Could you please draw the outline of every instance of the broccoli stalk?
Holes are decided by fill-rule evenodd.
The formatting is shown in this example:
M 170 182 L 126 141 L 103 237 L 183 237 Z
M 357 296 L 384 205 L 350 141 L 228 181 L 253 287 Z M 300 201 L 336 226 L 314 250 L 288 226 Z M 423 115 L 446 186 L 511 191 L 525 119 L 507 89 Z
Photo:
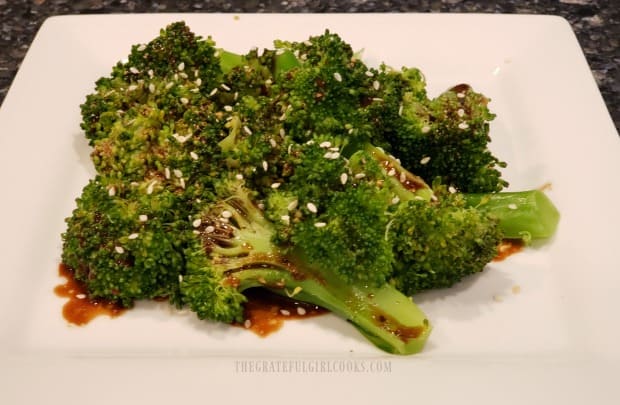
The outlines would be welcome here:
M 413 354 L 422 349 L 431 329 L 427 318 L 411 300 L 387 283 L 376 286 L 364 282 L 353 283 L 343 278 L 331 268 L 321 267 L 308 258 L 302 243 L 289 249 L 272 242 L 277 230 L 250 198 L 248 190 L 238 184 L 231 187 L 231 196 L 200 214 L 200 225 L 196 228 L 207 265 L 191 268 L 181 283 L 181 293 L 184 302 L 200 317 L 230 322 L 243 320 L 239 305 L 236 312 L 230 310 L 230 302 L 242 303 L 243 299 L 239 294 L 248 288 L 259 287 L 323 307 L 349 321 L 369 340 L 379 348 L 394 354 Z M 215 302 L 217 297 L 222 304 Z
M 488 213 L 499 219 L 499 226 L 505 239 L 522 239 L 526 242 L 533 239 L 546 239 L 554 235 L 559 221 L 559 212 L 549 198 L 539 189 L 514 192 L 505 192 L 481 194 L 463 194 L 466 205 Z

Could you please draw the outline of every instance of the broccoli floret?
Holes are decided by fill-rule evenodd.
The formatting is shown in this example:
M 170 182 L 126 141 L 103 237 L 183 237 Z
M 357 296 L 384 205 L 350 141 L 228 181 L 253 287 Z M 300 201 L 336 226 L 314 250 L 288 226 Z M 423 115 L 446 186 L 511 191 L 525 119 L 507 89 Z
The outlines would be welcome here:
M 481 194 L 458 193 L 453 187 L 448 188 L 437 180 L 431 188 L 423 180 L 404 169 L 397 160 L 380 149 L 367 146 L 366 151 L 357 153 L 351 160 L 351 166 L 361 159 L 367 162 L 376 162 L 385 176 L 383 185 L 389 190 L 393 205 L 389 212 L 391 219 L 386 228 L 386 237 L 393 250 L 394 260 L 390 279 L 397 289 L 408 295 L 426 290 L 450 287 L 469 275 L 480 272 L 497 254 L 497 249 L 503 238 L 519 239 L 527 243 L 533 239 L 548 238 L 554 234 L 559 218 L 557 210 L 548 198 L 539 189 L 520 192 L 500 192 Z M 373 176 L 380 177 L 375 168 Z
M 413 200 L 401 204 L 395 213 L 389 227 L 388 238 L 393 247 L 395 257 L 393 279 L 395 287 L 406 294 L 411 295 L 424 290 L 449 287 L 460 281 L 466 276 L 479 272 L 497 255 L 497 247 L 504 236 L 498 226 L 498 220 L 474 208 L 467 208 L 462 196 L 458 194 L 441 193 L 437 201 Z
M 85 187 L 72 216 L 67 219 L 67 229 L 63 236 L 62 262 L 74 271 L 74 277 L 85 284 L 90 298 L 111 300 L 127 307 L 132 305 L 135 300 L 168 297 L 173 302 L 178 302 L 178 273 L 185 265 L 182 240 L 176 234 L 184 228 L 176 214 L 183 209 L 177 196 L 165 189 L 159 187 L 150 193 L 151 182 L 132 185 L 108 182 L 105 178 L 97 177 Z
M 490 141 L 489 130 L 489 123 L 494 117 L 487 106 L 489 100 L 481 94 L 474 92 L 469 85 L 458 85 L 445 92 L 435 99 L 427 101 L 404 95 L 400 117 L 386 133 L 393 153 L 401 159 L 404 166 L 429 182 L 439 179 L 442 183 L 467 193 L 487 193 L 500 191 L 509 184 L 502 178 L 499 169 L 507 165 L 491 153 L 488 147 Z
M 384 281 L 384 277 L 372 276 L 389 270 L 389 262 L 383 263 L 372 258 L 372 244 L 366 245 L 357 238 L 358 248 L 363 250 L 356 262 L 376 262 L 385 269 L 354 269 L 340 257 L 351 249 L 341 243 L 352 239 L 351 233 L 361 234 L 374 228 L 384 231 L 384 227 L 376 226 L 371 222 L 361 223 L 377 212 L 375 207 L 360 207 L 365 213 L 350 212 L 339 203 L 353 202 L 362 205 L 375 204 L 359 201 L 362 193 L 351 187 L 351 195 L 343 195 L 342 200 L 331 207 L 338 215 L 332 224 L 317 227 L 315 222 L 310 231 L 303 222 L 291 245 L 277 246 L 273 241 L 276 230 L 251 198 L 251 193 L 241 185 L 233 183 L 227 187 L 230 195 L 216 204 L 208 205 L 199 216 L 198 237 L 202 249 L 194 249 L 193 262 L 199 264 L 188 266 L 180 284 L 182 299 L 199 317 L 228 322 L 243 320 L 242 305 L 245 300 L 241 292 L 250 287 L 263 287 L 283 295 L 293 296 L 297 299 L 324 307 L 348 320 L 365 336 L 382 349 L 395 354 L 411 354 L 421 349 L 430 331 L 428 320 L 412 301 Z M 341 221 L 345 214 L 357 217 L 346 226 Z M 367 238 L 383 240 L 383 236 L 370 233 Z M 390 252 L 387 246 L 384 253 L 374 252 L 389 259 Z M 336 241 L 335 244 L 324 243 L 316 246 L 317 240 Z M 362 275 L 366 273 L 375 278 L 369 281 Z M 325 256 L 317 257 L 319 251 Z

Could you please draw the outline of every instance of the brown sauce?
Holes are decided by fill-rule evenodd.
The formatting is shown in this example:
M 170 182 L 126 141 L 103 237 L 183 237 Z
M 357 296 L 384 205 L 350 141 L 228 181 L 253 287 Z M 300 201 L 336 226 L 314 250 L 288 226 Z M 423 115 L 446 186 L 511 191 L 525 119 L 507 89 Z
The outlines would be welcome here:
M 391 333 L 407 344 L 409 340 L 418 338 L 423 333 L 425 328 L 421 326 L 417 326 L 409 327 L 401 325 L 394 317 L 382 312 L 377 312 L 377 314 L 373 315 L 373 319 L 376 325 Z
M 244 309 L 245 324 L 235 324 L 252 331 L 260 336 L 266 336 L 280 329 L 285 321 L 295 319 L 302 319 L 320 315 L 329 312 L 318 306 L 301 302 L 293 299 L 277 295 L 261 288 L 253 288 L 243 292 L 249 298 Z M 73 270 L 62 263 L 59 267 L 59 275 L 67 280 L 64 283 L 55 287 L 54 292 L 59 297 L 68 298 L 62 309 L 63 318 L 71 324 L 81 326 L 86 324 L 96 317 L 103 315 L 115 317 L 120 315 L 127 310 L 116 303 L 103 300 L 92 300 L 88 298 L 87 290 L 83 283 L 75 280 Z
M 506 259 L 506 258 L 523 250 L 524 244 L 522 240 L 518 239 L 504 239 L 499 245 L 497 250 L 497 254 L 493 260 L 494 261 L 502 261 Z
M 65 283 L 55 287 L 54 291 L 57 296 L 70 299 L 64 305 L 62 311 L 63 316 L 66 321 L 72 324 L 80 326 L 85 325 L 97 316 L 106 315 L 112 317 L 120 316 L 125 310 L 119 304 L 103 300 L 93 300 L 89 299 L 85 286 L 74 278 L 73 270 L 63 264 L 59 265 L 59 275 L 67 280 Z
M 279 330 L 285 321 L 295 319 L 302 319 L 316 316 L 324 314 L 328 312 L 327 310 L 315 305 L 302 302 L 270 292 L 262 288 L 253 288 L 243 291 L 248 300 L 245 305 L 244 314 L 245 322 L 235 325 L 248 329 L 262 337 L 266 336 Z

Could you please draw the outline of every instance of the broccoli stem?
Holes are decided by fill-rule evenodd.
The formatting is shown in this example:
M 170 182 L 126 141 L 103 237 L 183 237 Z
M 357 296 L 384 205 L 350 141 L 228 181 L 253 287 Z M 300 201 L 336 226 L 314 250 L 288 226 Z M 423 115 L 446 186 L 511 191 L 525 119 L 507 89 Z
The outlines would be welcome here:
M 246 269 L 233 275 L 239 283 L 238 287 L 240 291 L 254 287 L 265 287 L 278 294 L 294 297 L 300 301 L 320 306 L 351 322 L 359 332 L 378 348 L 392 354 L 407 355 L 416 353 L 422 350 L 431 330 L 429 322 L 425 315 L 413 301 L 388 284 L 378 287 L 350 285 L 338 279 L 320 280 L 310 277 L 303 278 L 295 277 L 295 273 L 280 269 Z
M 483 194 L 463 194 L 467 205 L 489 213 L 499 219 L 499 226 L 505 238 L 510 239 L 522 239 L 527 242 L 533 239 L 542 239 L 551 237 L 555 233 L 559 220 L 560 215 L 558 210 L 547 196 L 541 190 L 528 190 L 517 192 L 503 192 Z

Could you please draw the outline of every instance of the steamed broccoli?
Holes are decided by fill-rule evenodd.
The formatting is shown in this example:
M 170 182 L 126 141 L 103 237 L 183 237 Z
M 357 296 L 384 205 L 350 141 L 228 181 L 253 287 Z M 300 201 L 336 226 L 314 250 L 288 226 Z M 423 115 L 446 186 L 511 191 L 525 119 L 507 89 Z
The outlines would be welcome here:
M 504 165 L 488 151 L 488 121 L 492 118 L 484 97 L 461 86 L 431 101 L 427 96 L 422 72 L 412 68 L 368 67 L 338 35 L 328 32 L 301 42 L 276 41 L 276 49 L 252 50 L 242 55 L 216 48 L 214 41 L 193 35 L 184 23 L 173 23 L 147 44 L 134 46 L 127 62 L 115 65 L 110 76 L 97 80 L 96 89 L 82 106 L 82 127 L 93 149 L 92 157 L 98 175 L 84 189 L 63 235 L 63 261 L 86 286 L 91 298 L 106 298 L 130 307 L 135 300 L 168 297 L 173 304 L 190 307 L 201 319 L 242 323 L 246 289 L 259 287 L 327 308 L 350 322 L 376 346 L 391 353 L 408 354 L 421 350 L 432 328 L 422 312 L 407 296 L 420 290 L 450 286 L 467 275 L 483 270 L 503 237 L 535 238 L 551 236 L 558 218 L 551 203 L 535 193 L 497 193 L 505 184 L 496 168 Z

